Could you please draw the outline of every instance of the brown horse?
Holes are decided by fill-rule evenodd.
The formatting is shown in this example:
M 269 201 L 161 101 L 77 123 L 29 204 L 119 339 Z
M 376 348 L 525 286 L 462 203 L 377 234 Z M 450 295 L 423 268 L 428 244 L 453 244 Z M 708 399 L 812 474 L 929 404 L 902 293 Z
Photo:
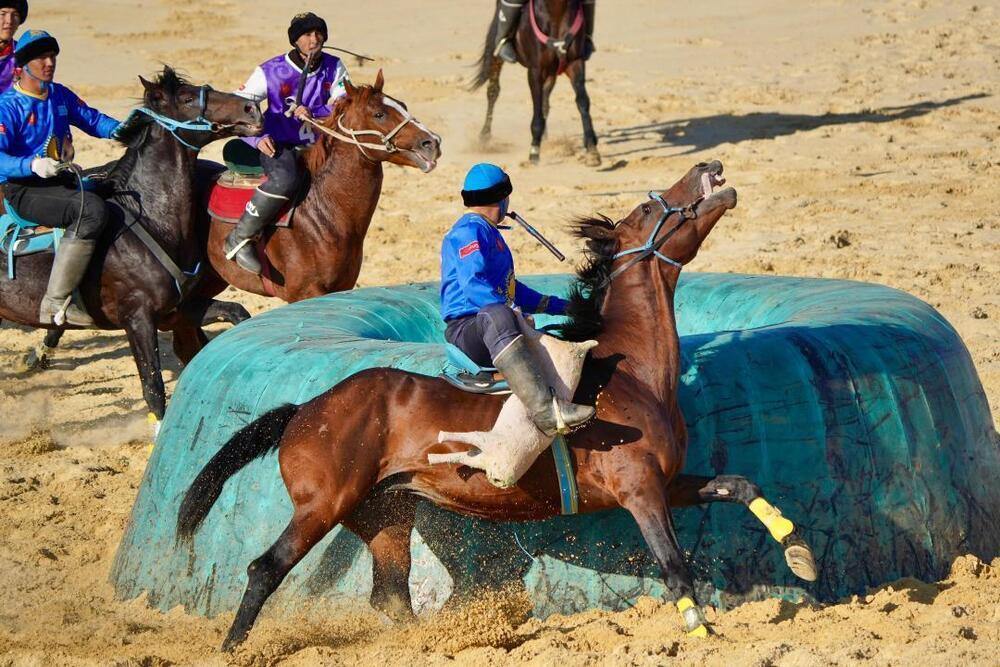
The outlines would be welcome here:
M 527 5 L 521 12 L 519 24 L 514 36 L 518 62 L 527 68 L 533 104 L 533 116 L 531 124 L 532 142 L 529 156 L 530 162 L 538 164 L 540 157 L 540 148 L 549 112 L 549 98 L 559 75 L 565 73 L 571 81 L 583 126 L 585 162 L 588 166 L 600 166 L 601 158 L 597 148 L 597 139 L 590 113 L 590 99 L 586 89 L 585 37 L 584 30 L 573 31 L 574 22 L 581 8 L 578 0 L 538 0 Z M 494 107 L 500 92 L 500 76 L 504 61 L 493 53 L 498 29 L 497 13 L 495 12 L 487 34 L 483 53 L 477 64 L 478 70 L 471 87 L 475 90 L 488 83 L 487 92 L 488 103 L 485 122 L 481 132 L 481 139 L 488 139 L 491 134 Z M 543 42 L 532 24 L 533 21 L 547 39 Z
M 543 519 L 560 514 L 560 493 L 550 452 L 543 455 L 514 488 L 494 488 L 482 472 L 456 466 L 429 466 L 428 453 L 467 450 L 468 445 L 436 442 L 439 431 L 489 430 L 505 399 L 462 392 L 441 379 L 385 368 L 363 370 L 303 405 L 278 407 L 236 434 L 201 471 L 186 494 L 178 514 L 178 539 L 190 539 L 220 494 L 227 478 L 255 458 L 278 447 L 281 473 L 295 509 L 289 524 L 272 547 L 248 567 L 249 584 L 223 648 L 230 648 L 244 640 L 265 601 L 292 568 L 332 528 L 341 522 L 368 543 L 374 558 L 372 605 L 395 617 L 411 615 L 408 585 L 411 533 L 417 496 L 461 514 L 501 521 Z M 687 443 L 686 426 L 678 404 L 679 342 L 672 305 L 681 265 L 689 263 L 718 220 L 737 203 L 734 188 L 711 192 L 723 183 L 721 163 L 699 164 L 660 197 L 641 204 L 617 225 L 603 218 L 580 222 L 577 233 L 588 240 L 590 257 L 571 296 L 571 318 L 562 333 L 571 340 L 597 339 L 574 400 L 597 405 L 597 420 L 567 438 L 578 484 L 581 513 L 621 507 L 632 513 L 661 567 L 666 585 L 691 633 L 704 636 L 709 631 L 695 599 L 692 579 L 675 536 L 670 507 L 721 501 L 747 504 L 785 548 L 786 559 L 796 574 L 811 581 L 817 575 L 812 555 L 790 521 L 769 505 L 754 482 L 740 476 L 701 477 L 681 474 Z M 642 251 L 624 256 L 617 254 L 635 247 Z
M 425 173 L 433 170 L 440 155 L 440 137 L 410 116 L 405 104 L 382 92 L 384 80 L 380 70 L 374 85 L 356 87 L 347 81 L 345 95 L 338 99 L 331 115 L 315 128 L 320 138 L 304 155 L 311 185 L 295 212 L 292 226 L 288 228 L 269 227 L 263 245 L 273 285 L 266 286 L 262 277 L 249 273 L 224 257 L 223 241 L 233 226 L 214 218 L 203 225 L 207 232 L 207 254 L 216 275 L 204 281 L 199 293 L 208 299 L 217 295 L 229 284 L 247 291 L 291 302 L 353 288 L 361 269 L 364 240 L 381 193 L 384 162 L 421 169 Z M 379 143 L 372 143 L 368 136 L 376 136 Z

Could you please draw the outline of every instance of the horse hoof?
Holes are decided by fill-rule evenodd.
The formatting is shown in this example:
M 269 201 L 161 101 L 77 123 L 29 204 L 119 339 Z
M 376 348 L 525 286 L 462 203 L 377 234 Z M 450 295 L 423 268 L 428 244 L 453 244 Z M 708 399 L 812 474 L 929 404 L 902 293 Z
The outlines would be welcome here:
M 538 165 L 540 162 L 540 150 L 536 148 L 532 148 L 529 154 L 529 162 L 533 165 Z
M 785 557 L 787 565 L 795 575 L 804 580 L 810 582 L 815 581 L 818 577 L 818 569 L 812 552 L 809 546 L 802 540 L 793 536 L 786 538 L 785 551 Z
M 26 373 L 41 370 L 47 370 L 50 366 L 50 355 L 53 349 L 43 345 L 35 348 L 28 352 L 22 359 L 20 371 Z
M 591 149 L 586 152 L 584 159 L 585 166 L 592 167 L 597 167 L 601 165 L 602 159 L 599 153 L 596 149 Z

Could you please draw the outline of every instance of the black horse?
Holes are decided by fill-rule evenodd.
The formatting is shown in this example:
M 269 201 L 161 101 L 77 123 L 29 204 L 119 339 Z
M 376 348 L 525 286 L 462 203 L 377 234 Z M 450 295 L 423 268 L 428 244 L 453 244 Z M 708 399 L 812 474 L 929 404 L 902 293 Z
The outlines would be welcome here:
M 188 362 L 208 340 L 200 326 L 211 303 L 204 299 L 186 297 L 204 260 L 195 226 L 197 149 L 223 137 L 256 135 L 262 130 L 262 117 L 257 105 L 242 97 L 192 85 L 166 66 L 153 83 L 139 77 L 145 89 L 143 107 L 132 114 L 117 138 L 128 147 L 123 157 L 113 164 L 100 186 L 119 220 L 106 229 L 80 289 L 84 304 L 100 329 L 124 329 L 139 373 L 151 419 L 161 420 L 165 410 L 165 393 L 160 364 L 157 329 L 173 332 L 175 353 L 182 362 Z M 38 322 L 39 304 L 46 287 L 53 259 L 52 254 L 38 254 L 17 258 L 17 280 L 7 280 L 6 256 L 0 259 L 0 318 L 35 327 L 54 329 Z
M 584 31 L 578 28 L 582 9 L 579 0 L 536 0 L 528 4 L 521 13 L 514 39 L 518 62 L 528 69 L 528 80 L 533 102 L 532 141 L 529 158 L 532 163 L 539 163 L 541 141 L 544 134 L 549 110 L 549 99 L 559 74 L 565 73 L 571 80 L 583 125 L 584 145 L 586 151 L 585 162 L 588 166 L 599 166 L 602 160 L 597 149 L 597 140 L 590 114 L 590 99 L 586 89 L 584 50 L 586 48 Z M 473 91 L 487 83 L 488 106 L 484 125 L 480 135 L 483 140 L 490 138 L 494 107 L 500 91 L 500 75 L 504 62 L 493 53 L 499 22 L 495 11 L 485 40 L 484 51 L 478 62 L 478 71 L 472 83 Z

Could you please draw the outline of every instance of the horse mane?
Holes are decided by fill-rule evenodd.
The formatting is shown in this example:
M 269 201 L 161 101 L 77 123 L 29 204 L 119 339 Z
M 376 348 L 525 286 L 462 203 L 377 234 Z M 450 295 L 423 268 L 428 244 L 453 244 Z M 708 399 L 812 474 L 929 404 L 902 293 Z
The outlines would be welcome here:
M 334 142 L 339 140 L 322 133 L 317 139 L 303 154 L 303 159 L 310 174 L 314 175 L 321 171 L 328 161 L 331 153 L 334 149 Z M 345 112 L 348 105 L 355 103 L 365 105 L 376 91 L 372 85 L 361 85 L 356 87 L 357 91 L 352 96 L 342 95 L 335 100 L 330 115 L 319 121 L 322 126 L 332 129 L 336 127 L 336 119 Z
M 118 188 L 125 187 L 137 161 L 138 149 L 145 141 L 154 123 L 152 117 L 133 109 L 116 134 L 116 139 L 128 149 L 108 175 L 106 181 Z M 142 106 L 152 109 L 156 106 L 162 106 L 163 100 L 175 100 L 182 88 L 192 84 L 169 66 L 165 66 L 146 89 L 142 99 Z M 153 96 L 157 90 L 162 94 L 164 99 L 157 102 Z
M 605 216 L 601 215 L 596 217 L 581 218 L 571 223 L 574 237 L 586 239 L 585 259 L 577 271 L 577 277 L 570 289 L 568 311 L 568 321 L 558 327 L 560 337 L 567 341 L 579 342 L 592 339 L 603 331 L 604 321 L 601 311 L 606 294 L 613 261 L 617 248 L 617 241 L 613 234 L 616 224 Z

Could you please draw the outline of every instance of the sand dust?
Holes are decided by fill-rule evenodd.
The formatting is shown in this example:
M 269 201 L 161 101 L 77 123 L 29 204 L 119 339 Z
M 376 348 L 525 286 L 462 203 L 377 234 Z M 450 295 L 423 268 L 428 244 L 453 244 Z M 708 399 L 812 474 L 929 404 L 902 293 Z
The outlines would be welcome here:
M 720 224 L 691 269 L 845 278 L 888 284 L 929 301 L 953 324 L 969 347 L 996 418 L 1000 413 L 1000 219 L 994 199 L 1000 188 L 1000 6 L 991 1 L 941 0 L 717 2 L 681 5 L 655 0 L 602 0 L 589 87 L 605 165 L 596 170 L 583 167 L 579 122 L 567 82 L 557 85 L 541 167 L 528 166 L 530 106 L 523 71 L 507 68 L 491 143 L 478 142 L 485 96 L 464 91 L 488 21 L 488 2 L 382 0 L 376 3 L 327 2 L 322 8 L 337 44 L 374 55 L 385 70 L 388 90 L 444 138 L 441 166 L 429 176 L 390 166 L 366 247 L 361 286 L 436 279 L 439 238 L 459 213 L 457 193 L 467 164 L 485 157 L 509 168 L 516 187 L 515 207 L 576 259 L 580 252 L 561 222 L 583 213 L 624 214 L 651 188 L 664 188 L 700 159 L 721 159 L 741 204 Z M 396 629 L 371 614 L 316 612 L 291 621 L 264 617 L 245 647 L 227 659 L 216 652 L 231 617 L 210 620 L 115 601 L 106 576 L 150 451 L 140 390 L 126 341 L 119 332 L 70 332 L 49 371 L 26 376 L 17 367 L 41 334 L 4 323 L 0 336 L 0 567 L 4 593 L 0 611 L 0 665 L 333 664 L 661 664 L 674 661 L 745 665 L 853 664 L 997 664 L 1000 642 L 1000 564 L 959 559 L 949 580 L 934 584 L 905 581 L 835 605 L 815 608 L 768 600 L 711 617 L 720 637 L 702 642 L 686 639 L 673 608 L 647 599 L 629 611 L 527 620 L 519 599 L 490 598 L 463 612 Z M 150 75 L 165 61 L 220 89 L 236 88 L 257 62 L 285 48 L 285 21 L 300 7 L 226 0 L 99 0 L 88 3 L 34 0 L 29 27 L 50 29 L 62 43 L 59 77 L 95 105 L 122 116 L 140 93 L 136 74 Z M 569 270 L 516 231 L 510 239 L 522 273 Z M 89 166 L 114 157 L 115 145 L 77 136 L 77 158 Z M 161 337 L 168 392 L 182 369 Z M 279 305 L 265 298 L 229 292 L 254 313 Z M 356 81 L 372 81 L 376 68 L 351 66 Z

